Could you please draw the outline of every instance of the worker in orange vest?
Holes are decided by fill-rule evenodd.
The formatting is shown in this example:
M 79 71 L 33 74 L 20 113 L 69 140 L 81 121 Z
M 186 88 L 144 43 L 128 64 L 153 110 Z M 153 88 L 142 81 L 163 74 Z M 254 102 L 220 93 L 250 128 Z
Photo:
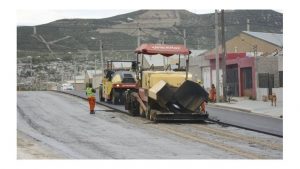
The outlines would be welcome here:
M 95 103 L 96 101 L 95 96 L 96 90 L 92 88 L 92 84 L 90 83 L 89 83 L 87 88 L 86 89 L 86 96 L 87 94 L 90 110 L 90 114 L 95 114 L 94 107 L 95 109 Z
M 212 83 L 211 88 L 209 92 L 209 100 L 212 102 L 216 102 L 216 89 L 214 83 L 213 85 Z

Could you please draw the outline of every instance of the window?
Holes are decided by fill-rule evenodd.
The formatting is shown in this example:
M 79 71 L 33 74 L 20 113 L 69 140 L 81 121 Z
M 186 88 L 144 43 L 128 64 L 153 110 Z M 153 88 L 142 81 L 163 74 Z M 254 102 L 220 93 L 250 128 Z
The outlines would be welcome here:
M 259 88 L 274 88 L 274 74 L 266 73 L 259 73 L 258 76 Z
M 243 68 L 244 78 L 243 77 L 244 83 L 244 88 L 247 89 L 251 89 L 252 87 L 252 68 Z
M 279 87 L 283 87 L 283 71 L 279 71 Z
M 135 79 L 133 78 L 123 78 L 122 83 L 135 83 Z
M 124 78 L 133 78 L 132 74 L 125 74 L 124 72 Z

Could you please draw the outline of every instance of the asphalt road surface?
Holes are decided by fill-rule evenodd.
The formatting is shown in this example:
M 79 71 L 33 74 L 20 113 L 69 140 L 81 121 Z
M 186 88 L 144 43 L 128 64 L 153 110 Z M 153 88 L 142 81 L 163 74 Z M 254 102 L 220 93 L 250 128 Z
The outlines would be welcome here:
M 249 113 L 237 110 L 233 110 L 221 108 L 207 107 L 207 110 L 211 119 L 220 121 L 221 122 L 231 124 L 242 127 L 255 130 L 273 134 L 276 135 L 283 136 L 283 120 L 281 119 L 259 115 Z
M 220 108 L 211 106 L 207 106 L 207 110 L 209 113 L 209 118 L 221 122 L 249 129 L 256 131 L 262 131 L 260 132 L 270 133 L 277 136 L 283 136 L 283 120 L 281 119 L 265 116 L 250 113 L 232 109 L 224 108 Z M 103 103 L 102 101 L 102 104 L 109 104 L 109 105 L 118 109 L 124 112 L 127 112 L 124 107 L 123 105 L 112 105 L 108 103 Z M 67 91 L 65 92 L 77 95 L 78 95 L 82 97 L 86 97 L 84 92 L 76 91 Z M 99 102 L 98 92 L 96 96 L 97 101 Z
M 96 105 L 96 115 L 90 115 L 87 101 L 69 95 L 52 92 L 17 92 L 17 101 L 18 159 L 34 159 L 38 158 L 65 159 L 242 159 L 246 158 L 255 159 L 282 159 L 282 138 L 275 137 L 253 132 L 230 127 L 221 129 L 218 125 L 210 124 L 156 124 L 142 118 L 129 116 L 127 114 L 115 112 L 103 106 Z

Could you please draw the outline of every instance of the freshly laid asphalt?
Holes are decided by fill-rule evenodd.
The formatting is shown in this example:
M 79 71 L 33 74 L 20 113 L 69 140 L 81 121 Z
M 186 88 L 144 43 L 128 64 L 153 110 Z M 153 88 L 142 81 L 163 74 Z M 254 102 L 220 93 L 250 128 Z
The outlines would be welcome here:
M 256 114 L 252 114 L 248 112 L 245 112 L 237 110 L 224 109 L 222 108 L 208 107 L 207 110 L 209 114 L 210 119 L 224 123 L 229 124 L 240 127 L 271 134 L 278 136 L 283 136 L 283 120 L 281 119 L 271 117 L 263 116 Z
M 222 123 L 247 129 L 257 131 L 259 131 L 263 133 L 267 133 L 273 135 L 283 137 L 283 120 L 281 119 L 255 114 L 244 111 L 232 109 L 222 108 L 209 106 L 208 105 L 207 110 L 209 114 L 209 118 L 215 121 L 221 122 Z M 84 92 L 80 91 L 65 91 L 63 92 L 79 96 L 83 98 L 87 98 Z M 123 105 L 112 105 L 108 103 L 102 102 L 100 103 L 104 105 L 108 105 L 111 107 L 118 109 L 122 112 L 126 112 Z M 99 104 L 100 101 L 97 92 L 96 97 L 97 95 L 96 99 Z

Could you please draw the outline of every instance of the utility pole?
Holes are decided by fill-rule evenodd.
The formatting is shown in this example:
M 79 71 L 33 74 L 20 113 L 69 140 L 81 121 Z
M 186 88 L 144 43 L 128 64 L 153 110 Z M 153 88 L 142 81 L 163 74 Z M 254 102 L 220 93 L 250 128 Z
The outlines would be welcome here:
M 33 28 L 33 35 L 36 35 L 37 34 L 36 27 L 35 25 Z
M 35 91 L 39 90 L 38 89 L 38 81 L 37 83 L 38 80 L 36 75 L 35 80 Z
M 46 78 L 46 82 L 47 80 L 46 85 L 46 91 L 49 90 L 49 75 L 47 73 Z
M 165 36 L 165 32 L 163 32 L 163 35 L 161 44 L 162 44 L 166 43 L 163 41 L 165 41 L 165 37 L 163 36 Z M 166 65 L 166 59 L 165 61 L 166 57 L 163 57 L 163 64 L 165 69 Z
M 253 46 L 254 54 L 254 64 L 255 78 L 255 93 L 257 93 L 258 85 L 258 75 L 257 60 L 258 62 L 257 53 L 258 47 L 256 44 Z M 255 98 L 257 99 L 257 94 L 255 94 Z
M 216 87 L 215 85 L 216 89 L 216 102 L 219 102 L 219 93 L 220 95 L 219 90 L 219 52 L 218 43 L 219 45 L 218 38 L 218 27 L 219 29 L 218 24 L 218 10 L 215 10 L 215 49 L 216 47 L 215 51 L 216 67 Z
M 138 29 L 137 27 L 138 31 L 137 43 L 137 47 L 141 46 L 140 45 L 140 36 L 141 32 L 140 34 L 141 29 L 138 21 L 137 25 Z
M 227 95 L 226 91 L 227 85 L 226 81 L 227 79 L 226 74 L 227 76 L 226 71 L 226 51 L 225 36 L 224 15 L 224 11 L 222 8 L 221 13 L 221 28 L 222 44 L 222 70 L 223 74 L 222 78 L 223 86 L 223 101 L 224 103 L 227 99 L 226 98 L 226 93 Z
M 96 76 L 96 55 L 94 55 L 94 72 Z
M 251 20 L 247 19 L 247 31 L 250 31 L 250 21 Z
M 100 54 L 101 64 L 101 68 L 102 76 L 104 73 L 104 64 L 103 51 L 103 47 L 102 40 L 100 40 Z
M 74 90 L 76 90 L 76 71 L 77 73 L 76 68 L 76 61 L 75 56 L 73 57 L 74 61 Z
M 61 86 L 63 83 L 64 78 L 63 80 L 64 77 L 63 76 L 63 71 L 61 69 Z
M 60 74 L 61 74 L 61 86 L 63 84 L 63 80 L 64 80 L 64 74 L 63 73 L 64 70 L 63 69 L 64 68 L 63 61 L 59 58 L 58 59 L 61 65 Z M 62 87 L 62 86 L 61 87 Z
M 166 32 L 164 30 L 162 40 L 162 44 L 165 44 L 165 38 Z
M 186 29 L 183 30 L 183 35 L 184 37 L 183 36 L 184 41 L 184 45 L 186 48 Z
M 186 60 L 186 66 L 185 64 L 186 70 L 186 76 L 185 80 L 187 80 L 188 76 L 188 68 L 189 64 L 188 66 L 189 62 L 188 58 L 189 60 L 189 58 L 189 54 L 187 60 L 185 55 L 184 57 Z M 186 29 L 183 30 L 183 35 L 184 37 L 183 36 L 184 41 L 184 45 L 186 48 Z M 179 65 L 180 63 L 180 54 L 179 56 Z
M 26 57 L 30 59 L 30 75 L 32 78 L 32 70 L 33 72 L 32 67 L 32 56 L 28 56 Z

